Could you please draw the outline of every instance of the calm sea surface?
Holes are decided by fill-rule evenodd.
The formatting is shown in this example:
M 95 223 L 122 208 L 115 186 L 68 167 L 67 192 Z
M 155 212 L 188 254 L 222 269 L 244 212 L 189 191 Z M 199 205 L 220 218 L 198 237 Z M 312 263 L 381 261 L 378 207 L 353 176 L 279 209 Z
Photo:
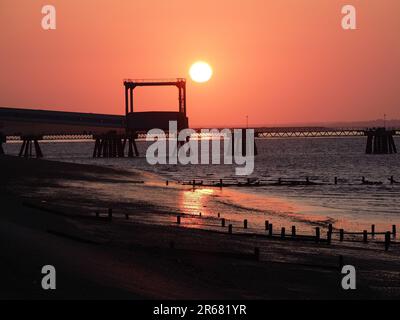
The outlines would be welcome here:
M 181 210 L 189 213 L 201 211 L 205 214 L 213 214 L 221 212 L 239 222 L 243 217 L 251 217 L 254 224 L 261 228 L 266 218 L 275 221 L 278 225 L 299 224 L 300 228 L 309 231 L 316 225 L 325 226 L 329 223 L 333 223 L 335 228 L 344 228 L 359 231 L 369 227 L 373 223 L 383 231 L 389 230 L 392 224 L 400 224 L 400 184 L 391 185 L 388 179 L 391 175 L 400 182 L 400 154 L 392 155 L 365 155 L 365 138 L 294 138 L 292 139 L 263 139 L 257 140 L 258 155 L 255 164 L 255 171 L 251 177 L 268 180 L 275 180 L 282 178 L 303 180 L 307 177 L 322 184 L 313 186 L 271 186 L 251 188 L 237 187 L 220 189 L 207 187 L 184 191 L 178 204 L 167 197 L 162 201 L 166 207 L 180 206 Z M 213 179 L 228 178 L 235 178 L 233 165 L 191 165 L 187 166 L 177 165 L 149 165 L 144 157 L 147 143 L 139 141 L 138 146 L 142 157 L 131 159 L 92 159 L 94 142 L 42 142 L 42 149 L 47 159 L 109 166 L 126 170 L 133 168 L 153 172 L 167 180 L 188 180 L 195 179 L 208 181 Z M 12 143 L 5 146 L 6 152 L 10 154 L 17 154 L 20 144 Z M 382 185 L 361 185 L 361 176 L 370 181 L 382 182 Z M 334 177 L 339 177 L 339 185 L 333 185 Z M 400 149 L 400 139 L 396 139 L 396 144 Z M 116 186 L 107 186 L 107 188 L 116 188 Z

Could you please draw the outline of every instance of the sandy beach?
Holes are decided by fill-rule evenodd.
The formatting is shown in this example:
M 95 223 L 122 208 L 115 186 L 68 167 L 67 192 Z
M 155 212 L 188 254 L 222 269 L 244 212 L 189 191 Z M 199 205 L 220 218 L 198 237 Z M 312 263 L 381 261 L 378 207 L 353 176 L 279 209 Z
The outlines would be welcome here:
M 69 298 L 86 299 L 314 299 L 359 299 L 392 299 L 400 297 L 400 251 L 398 245 L 392 245 L 388 253 L 383 250 L 383 245 L 333 242 L 332 244 L 271 239 L 265 236 L 228 234 L 226 229 L 207 230 L 185 226 L 186 217 L 182 216 L 182 225 L 174 223 L 175 213 L 160 213 L 156 207 L 142 201 L 139 194 L 149 192 L 146 186 L 155 183 L 155 177 L 143 172 L 126 172 L 109 168 L 44 160 L 24 159 L 4 156 L 0 158 L 1 174 L 1 199 L 3 206 L 0 217 L 0 241 L 2 285 L 0 291 L 0 298 L 59 299 Z M 111 183 L 115 182 L 135 185 L 136 191 L 133 208 L 123 210 L 124 203 L 113 201 L 92 190 L 90 199 L 83 199 L 64 184 L 77 183 L 85 189 L 84 181 Z M 343 256 L 344 263 L 354 265 L 357 270 L 357 290 L 349 292 L 342 289 L 340 284 L 342 276 L 339 270 L 339 256 Z M 47 264 L 55 265 L 57 272 L 57 290 L 49 292 L 41 290 L 41 267 Z M 151 223 L 151 219 L 144 219 L 153 212 L 165 215 L 171 220 L 170 224 Z M 109 221 L 106 208 L 113 208 L 113 220 Z M 260 256 L 257 260 L 254 253 L 255 247 L 260 248 Z M 179 188 L 170 192 L 172 197 L 181 192 Z M 158 188 L 172 188 L 160 182 Z M 53 190 L 42 195 L 40 189 Z M 125 215 L 129 211 L 129 221 Z

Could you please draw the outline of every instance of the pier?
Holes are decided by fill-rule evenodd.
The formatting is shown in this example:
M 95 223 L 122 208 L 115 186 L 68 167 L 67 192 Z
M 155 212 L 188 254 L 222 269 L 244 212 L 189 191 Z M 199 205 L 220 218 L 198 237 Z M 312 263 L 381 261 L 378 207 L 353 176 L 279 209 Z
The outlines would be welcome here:
M 397 135 L 396 134 L 396 130 L 388 130 L 385 128 L 378 128 L 374 129 L 370 129 L 366 131 L 367 138 L 367 142 L 366 153 L 369 154 L 388 154 L 397 153 L 397 150 L 393 136 Z
M 189 120 L 187 116 L 187 102 L 186 79 L 182 78 L 175 79 L 147 80 L 126 79 L 123 83 L 125 98 L 125 106 L 124 115 L 112 115 L 42 110 L 7 108 L 0 108 L 0 155 L 4 153 L 3 144 L 9 141 L 21 141 L 22 145 L 19 156 L 40 158 L 44 156 L 39 143 L 40 141 L 63 140 L 75 140 L 86 139 L 94 141 L 93 157 L 116 158 L 140 156 L 136 143 L 137 139 L 145 139 L 148 131 L 155 128 L 164 130 L 168 137 L 169 131 L 169 121 L 176 121 L 178 132 L 189 127 Z M 260 127 L 254 128 L 255 138 L 292 138 L 345 137 L 367 137 L 366 146 L 366 154 L 396 154 L 397 150 L 394 137 L 400 135 L 400 128 L 347 128 L 312 127 Z M 136 112 L 134 106 L 134 93 L 137 88 L 144 87 L 159 87 L 162 86 L 171 86 L 178 89 L 178 111 L 164 111 Z M 192 128 L 197 138 L 214 136 L 212 132 L 207 134 L 202 133 L 208 128 Z M 220 132 L 224 129 L 234 130 L 238 129 L 242 130 L 242 139 L 245 128 L 214 128 Z M 245 139 L 243 139 L 242 152 L 246 148 Z M 124 151 L 128 145 L 128 152 Z M 257 154 L 257 149 L 255 145 L 255 154 Z

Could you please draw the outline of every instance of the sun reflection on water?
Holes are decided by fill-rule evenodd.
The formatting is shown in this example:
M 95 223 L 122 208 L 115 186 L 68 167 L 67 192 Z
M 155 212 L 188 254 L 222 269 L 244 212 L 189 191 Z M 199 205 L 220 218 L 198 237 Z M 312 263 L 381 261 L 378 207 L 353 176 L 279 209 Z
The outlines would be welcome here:
M 187 214 L 197 214 L 207 215 L 209 214 L 207 206 L 207 199 L 214 194 L 215 190 L 208 188 L 201 188 L 193 190 L 182 192 L 182 197 L 180 203 L 180 210 Z

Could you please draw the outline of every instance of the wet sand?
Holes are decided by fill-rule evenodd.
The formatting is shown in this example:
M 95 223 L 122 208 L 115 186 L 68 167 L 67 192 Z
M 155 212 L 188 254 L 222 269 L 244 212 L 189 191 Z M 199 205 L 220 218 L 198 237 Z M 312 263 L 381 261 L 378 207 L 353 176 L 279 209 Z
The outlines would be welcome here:
M 29 160 L 3 156 L 0 160 L 1 196 L 2 208 L 0 216 L 0 271 L 1 277 L 0 298 L 55 299 L 73 298 L 80 299 L 315 299 L 400 298 L 400 248 L 394 244 L 389 252 L 384 252 L 383 245 L 339 243 L 335 242 L 331 245 L 299 241 L 283 241 L 260 236 L 229 234 L 222 230 L 206 230 L 173 224 L 174 212 L 165 213 L 152 203 L 141 200 L 141 193 L 149 193 L 148 184 L 154 184 L 154 178 L 140 172 L 126 172 L 108 168 L 33 159 Z M 93 183 L 100 182 L 135 185 L 129 219 L 125 220 L 124 202 L 117 202 L 94 189 L 90 190 L 90 198 L 81 196 L 69 186 L 78 184 L 84 191 L 85 181 Z M 345 291 L 340 288 L 339 258 L 341 254 L 346 264 L 354 265 L 357 270 L 357 291 Z M 49 292 L 41 290 L 41 267 L 47 264 L 55 265 L 57 272 L 57 290 Z M 163 225 L 153 224 L 149 217 L 154 211 L 159 217 L 162 213 L 172 222 Z M 176 197 L 182 191 L 162 186 L 161 180 L 157 192 Z M 113 221 L 106 219 L 107 207 L 114 208 Z M 260 261 L 255 260 L 254 247 L 260 248 Z M 95 210 L 100 210 L 101 218 L 94 214 Z

